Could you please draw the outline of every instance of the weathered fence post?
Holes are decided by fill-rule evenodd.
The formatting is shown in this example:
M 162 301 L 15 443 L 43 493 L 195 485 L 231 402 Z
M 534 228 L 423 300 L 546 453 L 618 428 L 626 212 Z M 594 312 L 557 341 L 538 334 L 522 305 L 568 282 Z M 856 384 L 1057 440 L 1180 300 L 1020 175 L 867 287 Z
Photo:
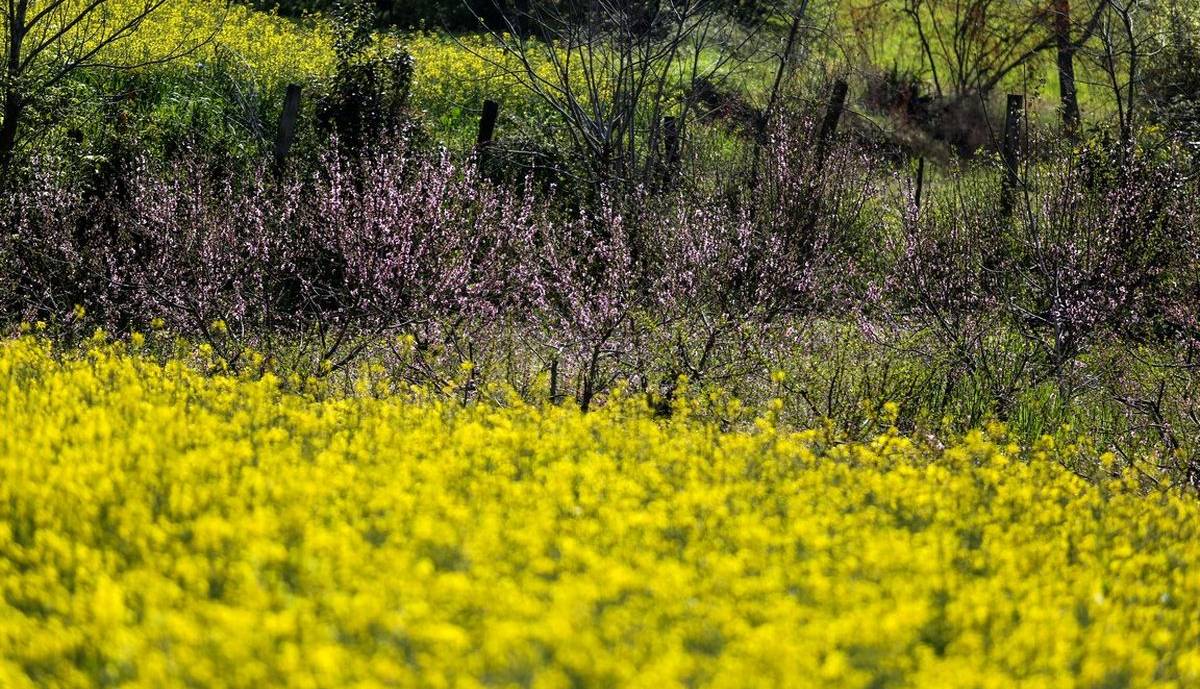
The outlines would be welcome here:
M 816 163 L 819 169 L 823 167 L 830 143 L 836 134 L 840 119 L 843 113 L 848 92 L 848 85 L 846 81 L 839 79 L 834 84 L 829 104 L 818 134 L 817 149 L 817 159 Z
M 549 376 L 549 399 L 552 404 L 558 404 L 560 400 L 558 392 L 559 360 L 556 355 L 550 362 Z
M 475 161 L 481 170 L 485 169 L 490 159 L 490 151 L 499 114 L 499 103 L 490 99 L 484 101 L 479 126 L 475 152 Z
M 924 183 L 925 169 L 925 158 L 922 156 L 918 158 L 918 163 L 916 175 L 914 201 L 916 210 L 919 212 L 922 204 L 922 199 Z
M 482 150 L 488 147 L 492 141 L 499 112 L 499 103 L 492 100 L 485 100 L 479 126 L 477 142 L 477 147 Z
M 295 137 L 296 126 L 298 118 L 301 93 L 301 87 L 297 84 L 288 84 L 284 104 L 279 123 L 274 152 L 275 169 L 277 174 L 281 174 L 284 168 L 286 160 Z
M 1008 94 L 1002 154 L 1005 172 L 1001 193 L 1001 208 L 1005 215 L 1012 214 L 1015 191 L 1020 187 L 1021 143 L 1021 130 L 1023 122 L 1024 104 L 1024 96 L 1017 94 Z

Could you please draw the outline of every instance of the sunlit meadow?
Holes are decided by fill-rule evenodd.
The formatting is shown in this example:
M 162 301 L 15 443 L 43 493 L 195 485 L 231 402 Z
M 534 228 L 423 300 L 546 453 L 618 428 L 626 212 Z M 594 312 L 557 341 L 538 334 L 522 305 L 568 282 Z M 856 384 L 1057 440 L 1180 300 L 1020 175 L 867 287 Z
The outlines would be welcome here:
M 398 0 L 9 0 L 0 13 L 0 689 L 493 689 L 1200 689 L 1200 46 L 1200 15 L 1193 0 Z

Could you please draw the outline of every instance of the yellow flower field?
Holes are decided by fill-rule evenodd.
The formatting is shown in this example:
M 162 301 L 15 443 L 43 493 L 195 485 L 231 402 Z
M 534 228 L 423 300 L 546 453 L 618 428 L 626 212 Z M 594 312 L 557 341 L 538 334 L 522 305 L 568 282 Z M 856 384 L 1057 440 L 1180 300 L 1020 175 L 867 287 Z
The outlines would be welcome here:
M 780 687 L 1200 687 L 1200 505 L 1190 496 L 1139 492 L 1131 479 L 1086 481 L 1061 468 L 1045 452 L 1017 454 L 997 427 L 936 455 L 890 433 L 869 444 L 836 444 L 823 432 L 785 432 L 764 418 L 753 431 L 723 433 L 697 421 L 658 422 L 627 401 L 587 415 L 557 407 L 460 407 L 424 396 L 321 398 L 284 392 L 276 380 L 202 376 L 180 360 L 163 365 L 116 344 L 68 354 L 29 336 L 0 343 L 0 687 Z
M 167 65 L 191 67 L 222 56 L 241 66 L 256 85 L 263 88 L 292 81 L 303 82 L 331 74 L 335 61 L 332 30 L 327 21 L 318 16 L 297 21 L 253 10 L 243 5 L 210 0 L 175 0 L 165 2 L 131 33 L 106 49 L 106 58 L 116 64 L 153 63 L 165 56 L 176 55 L 181 57 Z M 144 4 L 133 0 L 109 0 L 106 7 L 115 17 L 127 20 L 144 10 Z

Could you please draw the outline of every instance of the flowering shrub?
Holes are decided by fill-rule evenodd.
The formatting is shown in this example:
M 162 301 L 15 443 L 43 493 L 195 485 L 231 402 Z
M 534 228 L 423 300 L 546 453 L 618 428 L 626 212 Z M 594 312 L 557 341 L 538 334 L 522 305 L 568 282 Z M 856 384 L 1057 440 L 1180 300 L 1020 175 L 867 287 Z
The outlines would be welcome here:
M 636 401 L 616 402 L 591 415 L 562 407 L 446 405 L 419 391 L 377 399 L 378 381 L 364 375 L 353 398 L 286 393 L 274 377 L 209 377 L 193 372 L 208 350 L 159 363 L 141 353 L 160 334 L 111 345 L 96 336 L 82 353 L 64 352 L 29 336 L 0 345 L 0 686 L 37 687 L 649 686 L 1186 687 L 1200 682 L 1200 503 L 1172 492 L 1148 489 L 1101 457 L 1089 464 L 1092 484 L 1055 461 L 1074 451 L 1047 438 L 1025 452 L 1010 443 L 999 424 L 941 451 L 926 450 L 890 430 L 870 442 L 845 444 L 826 431 L 784 432 L 768 413 L 751 432 L 725 433 L 687 418 L 692 400 L 676 398 L 677 421 L 656 423 Z
M 148 157 L 135 158 L 108 187 L 90 186 L 46 163 L 20 192 L 0 201 L 10 232 L 0 240 L 0 296 L 8 312 L 29 320 L 54 320 L 79 303 L 97 325 L 123 332 L 151 314 L 164 319 L 170 329 L 195 337 L 217 318 L 249 336 L 352 324 L 357 334 L 398 334 L 438 322 L 509 323 L 534 332 L 583 376 L 582 387 L 595 391 L 600 378 L 626 377 L 603 369 L 626 354 L 649 324 L 683 325 L 701 315 L 730 324 L 826 306 L 847 253 L 828 250 L 861 213 L 842 196 L 868 193 L 864 165 L 838 165 L 838 184 L 807 183 L 801 178 L 818 176 L 803 165 L 767 176 L 777 191 L 770 199 L 805 197 L 829 202 L 793 231 L 777 227 L 786 217 L 775 211 L 760 217 L 728 209 L 719 199 L 682 190 L 654 196 L 640 190 L 624 196 L 599 189 L 597 201 L 574 209 L 527 186 L 493 185 L 476 165 L 416 148 L 402 135 L 347 155 L 334 144 L 306 172 L 279 182 L 263 167 L 223 169 L 187 153 L 164 165 Z M 708 365 L 689 365 L 662 372 L 671 381 L 681 373 L 699 378 Z
M 199 157 L 185 156 L 166 166 L 144 157 L 136 160 L 117 188 L 100 193 L 46 169 L 33 183 L 44 191 L 17 195 L 0 202 L 13 230 L 0 254 L 9 263 L 4 297 L 24 302 L 10 307 L 33 318 L 53 318 L 65 302 L 82 304 L 102 326 L 126 330 L 142 314 L 157 314 L 175 331 L 195 334 L 220 318 L 240 332 L 301 329 L 312 321 L 355 317 L 359 331 L 374 332 L 433 317 L 487 311 L 499 297 L 495 282 L 506 276 L 496 259 L 507 231 L 529 215 L 520 198 L 480 181 L 474 167 L 462 168 L 448 160 L 415 155 L 401 144 L 353 159 L 331 149 L 313 177 L 278 184 L 262 166 L 248 171 L 215 169 Z
M 97 325 L 123 334 L 157 316 L 171 332 L 206 340 L 238 369 L 243 345 L 259 347 L 283 369 L 335 372 L 359 361 L 385 359 L 397 379 L 440 388 L 469 363 L 476 384 L 502 380 L 530 399 L 572 397 L 586 409 L 619 383 L 649 396 L 666 415 L 681 375 L 693 386 L 716 386 L 756 405 L 782 394 L 791 421 L 804 426 L 827 418 L 862 433 L 861 404 L 898 399 L 905 432 L 976 426 L 994 418 L 1014 422 L 1028 440 L 1074 420 L 1123 455 L 1126 465 L 1156 448 L 1167 455 L 1154 463 L 1200 477 L 1193 381 L 1200 334 L 1196 310 L 1200 256 L 1195 184 L 1169 165 L 1140 159 L 1142 174 L 1114 176 L 1089 158 L 1037 167 L 1022 212 L 1010 219 L 991 212 L 992 180 L 976 172 L 915 208 L 888 199 L 870 156 L 845 145 L 818 162 L 807 119 L 771 135 L 758 185 L 732 201 L 726 192 L 686 185 L 670 190 L 596 191 L 583 199 L 533 184 L 494 183 L 475 163 L 415 144 L 405 132 L 349 154 L 335 144 L 279 180 L 263 166 L 226 167 L 187 151 L 166 162 L 134 155 L 103 180 L 90 182 L 42 160 L 33 178 L 0 199 L 0 307 L 10 328 L 22 320 L 67 323 L 78 337 Z M 467 387 L 460 398 L 479 398 L 480 387 Z M 209 326 L 217 320 L 228 326 L 218 338 Z M 791 374 L 782 384 L 771 379 L 783 368 Z M 78 304 L 87 318 L 70 317 Z
M 1200 256 L 1200 213 L 1193 179 L 1181 160 L 1155 160 L 1145 152 L 1120 169 L 1099 147 L 1061 151 L 1061 158 L 1031 167 L 1023 182 L 1026 187 L 1022 206 L 1012 218 L 995 213 L 987 189 L 980 189 L 979 179 L 955 182 L 953 194 L 919 211 L 905 209 L 901 245 L 888 286 L 931 321 L 949 321 L 951 329 L 958 329 L 956 319 L 972 313 L 1004 314 L 1037 341 L 1054 368 L 1059 369 L 1104 337 L 1195 342 L 1194 318 L 1182 317 L 1177 306 L 1193 301 L 1197 260 Z
M 1044 385 L 1054 387 L 1057 404 L 1069 405 L 1099 389 L 1128 407 L 1124 416 L 1143 418 L 1127 427 L 1153 428 L 1171 454 L 1196 425 L 1190 394 L 1172 395 L 1176 416 L 1163 410 L 1164 390 L 1179 389 L 1178 378 L 1188 379 L 1200 350 L 1196 303 L 1200 290 L 1200 207 L 1195 182 L 1177 148 L 1159 152 L 1144 149 L 1125 163 L 1094 142 L 1074 150 L 1056 147 L 1057 158 L 1032 164 L 1024 175 L 1021 204 L 1012 216 L 995 212 L 995 179 L 965 172 L 920 208 L 901 205 L 899 232 L 884 236 L 889 268 L 880 275 L 877 321 L 890 322 L 895 345 L 916 331 L 930 332 L 938 344 L 924 353 L 928 361 L 944 368 L 946 396 L 961 383 L 980 384 L 985 411 L 1006 418 L 1019 397 Z M 1140 381 L 1135 360 L 1158 359 L 1158 373 Z M 1148 353 L 1161 349 L 1172 350 L 1166 357 Z

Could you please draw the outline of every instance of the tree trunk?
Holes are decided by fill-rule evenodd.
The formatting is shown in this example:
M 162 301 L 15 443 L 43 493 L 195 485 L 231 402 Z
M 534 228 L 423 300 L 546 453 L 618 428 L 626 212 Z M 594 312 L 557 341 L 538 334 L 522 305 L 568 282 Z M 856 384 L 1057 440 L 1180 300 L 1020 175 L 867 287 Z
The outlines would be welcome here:
M 1071 138 L 1075 138 L 1079 131 L 1081 116 L 1078 101 L 1075 73 L 1073 60 L 1075 51 L 1071 38 L 1070 0 L 1054 0 L 1054 28 L 1057 45 L 1057 62 L 1061 104 L 1061 113 L 1065 133 Z
M 8 44 L 4 46 L 4 62 L 6 66 L 4 77 L 3 102 L 0 123 L 0 173 L 3 173 L 4 180 L 0 180 L 0 186 L 10 177 L 8 173 L 15 151 L 19 120 L 24 110 L 25 104 L 20 91 L 21 66 L 23 54 L 23 45 L 27 30 L 26 19 L 29 4 L 28 0 L 21 0 L 15 6 L 8 4 L 12 14 L 5 19 L 8 36 Z
M 0 173 L 7 173 L 15 152 L 16 139 L 20 117 L 24 109 L 22 101 L 18 94 L 10 90 L 5 94 L 0 123 Z
M 1001 210 L 1005 217 L 1010 216 L 1014 209 L 1014 195 L 1021 185 L 1021 138 L 1025 104 L 1024 97 L 1019 94 L 1009 94 L 1007 98 L 1006 116 L 1002 154 L 1005 168 L 1001 191 Z
M 1121 128 L 1121 156 L 1122 168 L 1125 169 L 1133 152 L 1134 146 L 1137 103 L 1137 86 L 1140 81 L 1140 54 L 1138 36 L 1134 29 L 1132 11 L 1127 7 L 1120 15 L 1128 43 L 1128 80 L 1126 86 L 1126 97 L 1125 118 Z

